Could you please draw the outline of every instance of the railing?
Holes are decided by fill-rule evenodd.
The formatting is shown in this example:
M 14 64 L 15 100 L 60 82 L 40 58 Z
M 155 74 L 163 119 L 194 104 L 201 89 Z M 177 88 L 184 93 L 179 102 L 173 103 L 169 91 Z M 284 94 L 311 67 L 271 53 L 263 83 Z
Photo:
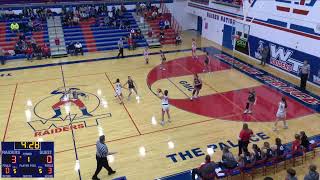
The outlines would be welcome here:
M 163 13 L 170 13 L 171 15 L 171 26 L 175 31 L 177 33 L 181 33 L 182 29 L 182 27 L 174 17 L 173 15 L 165 4 L 165 2 L 164 4 L 162 0 L 161 2 L 160 5 L 160 11 Z

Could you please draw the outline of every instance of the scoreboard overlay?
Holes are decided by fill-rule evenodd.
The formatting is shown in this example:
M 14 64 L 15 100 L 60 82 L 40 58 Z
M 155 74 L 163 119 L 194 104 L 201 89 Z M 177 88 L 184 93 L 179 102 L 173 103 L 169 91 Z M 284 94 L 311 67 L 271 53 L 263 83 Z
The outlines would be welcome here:
M 2 159 L 1 176 L 3 178 L 54 178 L 54 142 L 1 142 L 1 155 Z

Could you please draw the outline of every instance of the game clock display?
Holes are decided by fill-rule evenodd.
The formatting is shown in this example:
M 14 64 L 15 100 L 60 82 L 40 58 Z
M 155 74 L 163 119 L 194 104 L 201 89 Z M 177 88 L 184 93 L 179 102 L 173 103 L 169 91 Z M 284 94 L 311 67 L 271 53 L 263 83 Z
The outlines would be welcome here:
M 4 178 L 54 178 L 54 142 L 1 142 L 2 162 L 2 172 L 1 177 Z

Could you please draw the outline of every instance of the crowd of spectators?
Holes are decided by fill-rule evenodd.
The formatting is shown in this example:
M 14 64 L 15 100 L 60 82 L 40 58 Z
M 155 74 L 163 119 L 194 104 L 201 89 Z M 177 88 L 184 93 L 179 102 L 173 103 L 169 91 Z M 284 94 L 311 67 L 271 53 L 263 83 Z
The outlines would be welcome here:
M 72 7 L 66 7 L 62 8 L 62 12 L 61 13 L 63 21 L 63 25 L 66 26 L 72 26 L 79 25 L 80 22 L 92 19 L 96 25 L 102 28 L 107 27 L 112 27 L 122 29 L 130 30 L 130 21 L 126 19 L 123 18 L 124 13 L 127 11 L 126 7 L 122 4 L 118 9 L 114 6 L 112 6 L 110 10 L 109 10 L 107 5 L 103 4 L 105 5 L 97 5 L 99 6 L 91 5 L 84 5 Z
M 249 129 L 247 124 L 245 123 L 241 132 L 240 136 L 239 144 L 242 143 L 242 146 L 240 146 L 238 155 L 236 158 L 227 146 L 224 147 L 222 157 L 220 162 L 211 161 L 209 155 L 206 156 L 205 161 L 199 168 L 193 169 L 192 174 L 193 180 L 196 179 L 196 176 L 200 177 L 204 180 L 211 179 L 216 176 L 216 170 L 218 167 L 222 167 L 222 169 L 231 170 L 229 169 L 239 168 L 243 170 L 249 169 L 263 163 L 272 161 L 273 162 L 279 162 L 285 160 L 289 151 L 291 156 L 296 157 L 303 154 L 303 152 L 310 150 L 310 143 L 306 133 L 302 131 L 294 136 L 294 141 L 293 141 L 291 149 L 285 149 L 287 148 L 282 142 L 280 138 L 275 139 L 274 145 L 270 145 L 266 140 L 260 148 L 257 144 L 253 144 L 249 150 L 248 145 L 243 145 L 244 142 L 241 142 L 242 136 L 248 134 L 249 138 L 253 135 L 253 131 Z M 319 174 L 316 170 L 316 165 L 310 165 L 309 171 L 305 176 L 304 180 L 319 180 Z M 295 170 L 290 167 L 287 171 L 287 175 L 286 180 L 297 180 Z
M 51 56 L 50 53 L 50 49 L 48 45 L 44 43 L 45 44 L 38 44 L 35 39 L 31 36 L 30 38 L 26 38 L 24 34 L 20 34 L 19 38 L 14 47 L 14 53 L 10 53 L 10 55 L 23 54 L 25 54 L 26 55 L 28 60 L 33 60 L 31 59 L 35 58 L 39 60 L 43 58 L 48 58 Z

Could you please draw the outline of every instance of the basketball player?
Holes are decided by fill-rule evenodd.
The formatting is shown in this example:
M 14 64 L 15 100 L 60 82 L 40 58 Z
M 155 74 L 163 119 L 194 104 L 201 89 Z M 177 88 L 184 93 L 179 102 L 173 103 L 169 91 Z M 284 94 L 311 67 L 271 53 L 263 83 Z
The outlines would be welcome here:
M 251 114 L 253 109 L 253 105 L 256 104 L 256 94 L 254 89 L 251 89 L 249 92 L 249 94 L 248 99 L 246 104 L 246 108 L 244 112 L 246 115 L 247 113 Z
M 198 97 L 200 91 L 202 87 L 202 81 L 199 77 L 198 74 L 194 74 L 194 89 L 192 95 L 192 97 L 190 99 L 192 100 Z
M 125 87 L 128 83 L 129 96 L 128 94 L 128 102 L 130 100 L 130 96 L 131 96 L 133 90 L 135 93 L 137 97 L 138 95 L 138 93 L 136 87 L 137 87 L 135 82 L 132 80 L 131 76 L 128 76 L 128 80 L 127 81 L 124 85 Z
M 123 104 L 123 97 L 122 90 L 123 86 L 121 84 L 119 79 L 118 78 L 114 84 L 115 84 L 115 89 L 116 93 L 115 97 L 118 97 L 120 105 L 121 104 Z
M 162 120 L 160 124 L 163 126 L 165 124 L 164 117 L 165 113 L 167 113 L 168 119 L 169 124 L 171 122 L 170 119 L 169 107 L 169 103 L 168 90 L 165 90 L 163 93 L 161 89 L 158 89 L 158 93 L 157 96 L 161 99 L 162 109 Z
M 204 68 L 203 72 L 207 72 L 205 71 L 210 72 L 209 64 L 210 64 L 209 52 L 206 52 L 205 59 L 204 60 L 205 70 Z
M 195 58 L 198 59 L 198 56 L 196 54 L 197 45 L 194 38 L 193 40 L 192 38 L 192 58 L 195 59 Z
M 148 47 L 146 47 L 144 51 L 144 55 L 145 63 L 148 64 L 149 62 L 149 54 Z
M 278 109 L 276 114 L 276 118 L 277 118 L 275 123 L 274 126 L 273 130 L 276 131 L 277 129 L 277 124 L 279 120 L 282 120 L 284 124 L 284 129 L 287 129 L 288 127 L 286 120 L 286 115 L 287 103 L 285 98 L 284 95 L 279 103 Z
M 166 62 L 166 58 L 165 55 L 162 50 L 160 50 L 161 62 L 160 69 L 162 70 L 166 70 L 164 66 L 165 62 Z

